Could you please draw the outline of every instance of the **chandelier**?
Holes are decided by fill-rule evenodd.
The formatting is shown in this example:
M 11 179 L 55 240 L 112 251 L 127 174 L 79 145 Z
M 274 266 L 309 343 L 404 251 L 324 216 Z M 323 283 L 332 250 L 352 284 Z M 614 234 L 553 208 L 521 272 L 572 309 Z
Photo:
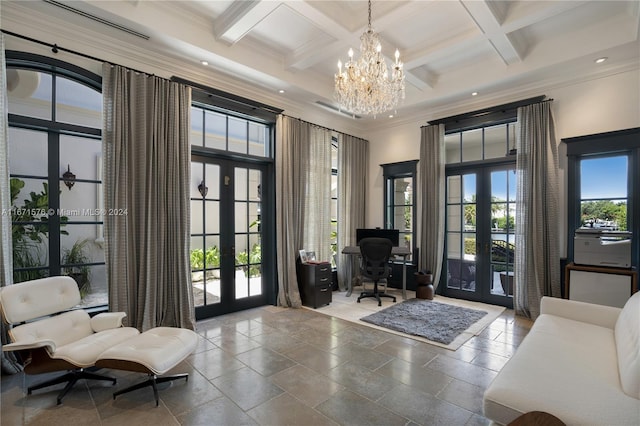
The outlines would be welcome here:
M 400 100 L 405 98 L 405 90 L 403 65 L 399 58 L 399 50 L 395 51 L 395 62 L 392 66 L 390 73 L 381 51 L 381 45 L 378 34 L 373 30 L 371 23 L 371 0 L 368 4 L 368 30 L 360 36 L 361 43 L 360 47 L 361 57 L 357 60 L 353 59 L 353 49 L 349 49 L 348 53 L 349 59 L 344 65 L 344 69 L 341 61 L 338 61 L 338 72 L 335 76 L 335 98 L 339 105 L 340 110 L 344 110 L 353 114 L 376 115 L 396 108 Z

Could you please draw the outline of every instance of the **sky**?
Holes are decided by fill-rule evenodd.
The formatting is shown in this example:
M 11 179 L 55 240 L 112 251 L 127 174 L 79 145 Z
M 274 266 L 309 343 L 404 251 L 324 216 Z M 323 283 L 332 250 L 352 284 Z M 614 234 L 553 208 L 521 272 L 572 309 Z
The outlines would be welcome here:
M 512 171 L 503 170 L 491 172 L 491 188 L 492 196 L 500 200 L 507 200 L 507 182 L 508 186 L 509 198 L 513 201 L 516 195 L 516 174 Z M 463 180 L 463 185 L 464 197 L 467 201 L 472 199 L 472 195 L 476 194 L 476 178 L 475 174 L 465 174 Z
M 614 157 L 603 157 L 591 159 L 583 159 L 580 163 L 581 192 L 580 199 L 606 198 L 627 198 L 628 194 L 627 188 L 628 156 L 616 156 Z
M 603 157 L 588 159 L 584 159 L 580 162 L 581 188 L 580 199 L 616 198 L 624 199 L 628 197 L 627 181 L 628 165 L 628 156 L 615 156 L 613 157 Z M 492 196 L 505 200 L 507 196 L 507 180 L 508 178 L 509 194 L 511 199 L 515 199 L 516 181 L 515 174 L 504 171 L 491 172 L 492 188 Z M 463 188 L 465 199 L 470 200 L 475 191 L 476 183 L 475 174 L 464 175 Z

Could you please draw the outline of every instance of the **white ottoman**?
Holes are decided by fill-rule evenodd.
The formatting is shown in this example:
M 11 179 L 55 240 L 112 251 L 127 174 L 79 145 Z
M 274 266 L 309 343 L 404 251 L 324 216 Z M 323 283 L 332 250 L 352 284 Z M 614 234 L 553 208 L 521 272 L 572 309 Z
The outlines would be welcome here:
M 181 362 L 195 350 L 198 338 L 196 333 L 187 329 L 167 327 L 157 327 L 140 334 L 106 350 L 98 358 L 95 365 L 99 367 L 146 373 L 150 376 L 147 380 L 114 393 L 113 398 L 121 394 L 149 386 L 153 388 L 156 403 L 157 407 L 159 403 L 157 384 L 182 378 L 188 379 L 188 373 L 169 376 L 158 377 L 171 369 Z

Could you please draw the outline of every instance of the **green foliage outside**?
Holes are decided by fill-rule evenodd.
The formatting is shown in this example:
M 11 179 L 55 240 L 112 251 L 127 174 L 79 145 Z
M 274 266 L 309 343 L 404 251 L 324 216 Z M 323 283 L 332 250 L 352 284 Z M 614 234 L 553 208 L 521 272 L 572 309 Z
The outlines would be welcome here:
M 619 231 L 627 231 L 627 202 L 615 202 L 608 200 L 600 200 L 598 201 L 583 201 L 581 204 L 581 226 L 586 226 L 589 221 L 599 220 L 616 222 Z
M 256 243 L 252 247 L 249 253 L 245 251 L 240 252 L 236 257 L 235 262 L 236 266 L 242 266 L 243 269 L 248 277 L 257 277 L 261 276 L 261 248 L 260 244 Z
M 82 298 L 84 298 L 89 292 L 91 285 L 90 281 L 91 277 L 91 269 L 89 265 L 83 265 L 91 262 L 91 258 L 87 255 L 86 251 L 87 245 L 92 241 L 88 239 L 75 241 L 71 249 L 64 249 L 62 255 L 62 265 L 76 265 L 74 266 L 64 266 L 62 269 L 63 274 L 71 276 L 77 283 Z
M 28 198 L 23 199 L 20 206 L 18 197 L 26 182 L 16 178 L 10 178 L 10 185 L 12 212 L 12 240 L 14 275 L 14 282 L 21 282 L 45 277 L 47 273 L 46 269 L 18 271 L 15 269 L 43 267 L 47 264 L 46 254 L 42 252 L 43 245 L 48 239 L 49 228 L 47 211 L 49 207 L 49 190 L 47 182 L 43 182 L 43 190 L 38 193 L 31 191 Z M 65 226 L 68 218 L 64 216 L 60 218 L 61 227 Z M 69 235 L 65 230 L 61 229 L 60 235 Z
M 412 225 L 412 209 L 413 205 L 412 194 L 408 193 L 405 193 L 405 198 L 404 219 L 405 223 L 404 224 L 404 229 L 406 230 L 410 230 Z
M 220 268 L 220 249 L 216 246 L 211 247 L 207 248 L 206 252 L 201 249 L 195 249 L 191 250 L 190 255 L 190 262 L 192 270 L 201 270 L 205 268 Z
M 495 229 L 496 228 L 506 230 L 507 228 L 512 231 L 515 229 L 515 219 L 512 215 L 507 217 L 502 217 L 496 218 L 493 220 Z
M 477 254 L 476 253 L 476 239 L 474 238 L 465 238 L 464 241 L 464 254 L 473 255 Z

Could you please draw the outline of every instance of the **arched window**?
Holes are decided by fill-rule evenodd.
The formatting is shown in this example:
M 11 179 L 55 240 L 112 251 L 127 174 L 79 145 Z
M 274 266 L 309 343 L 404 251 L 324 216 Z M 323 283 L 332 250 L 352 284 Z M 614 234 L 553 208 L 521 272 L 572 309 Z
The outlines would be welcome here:
M 102 143 L 101 139 L 102 117 L 101 77 L 76 66 L 48 57 L 9 51 L 6 55 L 7 69 L 9 167 L 11 188 L 14 281 L 18 282 L 53 275 L 69 275 L 76 279 L 83 298 L 81 306 L 92 307 L 107 304 L 107 292 L 102 233 Z

